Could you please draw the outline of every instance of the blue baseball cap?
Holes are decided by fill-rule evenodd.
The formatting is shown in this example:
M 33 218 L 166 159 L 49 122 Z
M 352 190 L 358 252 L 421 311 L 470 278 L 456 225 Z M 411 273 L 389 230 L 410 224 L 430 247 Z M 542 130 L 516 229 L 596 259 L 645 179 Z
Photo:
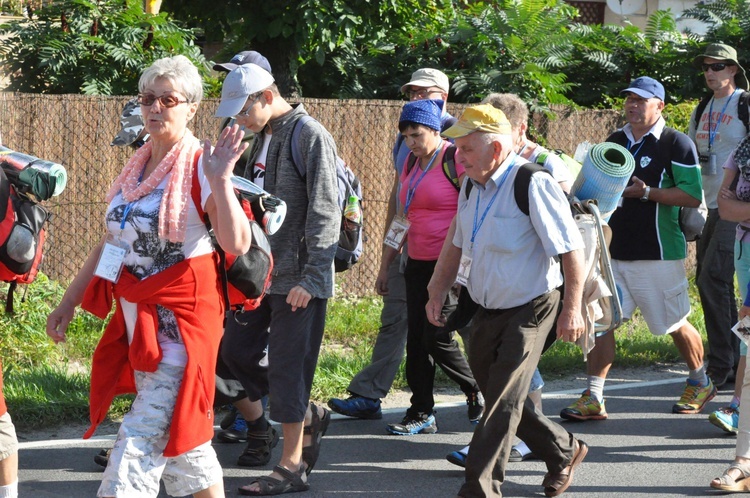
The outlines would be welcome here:
M 665 91 L 663 85 L 655 79 L 644 76 L 635 79 L 630 83 L 629 87 L 621 91 L 620 93 L 626 93 L 630 92 L 645 98 L 652 98 L 654 97 L 660 99 L 661 101 L 665 101 Z
M 442 126 L 441 118 L 442 108 L 436 101 L 427 99 L 408 102 L 404 105 L 399 119 L 399 123 L 406 122 L 411 122 L 425 126 L 436 131 L 440 131 Z

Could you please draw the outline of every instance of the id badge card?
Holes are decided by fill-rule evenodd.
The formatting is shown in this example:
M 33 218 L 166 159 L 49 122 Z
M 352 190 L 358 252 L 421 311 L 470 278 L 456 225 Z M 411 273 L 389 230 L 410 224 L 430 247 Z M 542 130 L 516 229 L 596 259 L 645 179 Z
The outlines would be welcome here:
M 396 250 L 400 250 L 405 242 L 406 236 L 410 227 L 410 223 L 404 216 L 396 216 L 392 221 L 383 243 L 383 244 Z
M 456 283 L 460 284 L 464 286 L 468 286 L 468 280 L 471 268 L 472 258 L 468 255 L 462 254 L 458 271 L 456 278 Z
M 114 283 L 118 282 L 124 264 L 124 260 L 129 250 L 129 245 L 123 241 L 109 234 L 106 239 L 101 252 L 94 271 L 94 275 Z

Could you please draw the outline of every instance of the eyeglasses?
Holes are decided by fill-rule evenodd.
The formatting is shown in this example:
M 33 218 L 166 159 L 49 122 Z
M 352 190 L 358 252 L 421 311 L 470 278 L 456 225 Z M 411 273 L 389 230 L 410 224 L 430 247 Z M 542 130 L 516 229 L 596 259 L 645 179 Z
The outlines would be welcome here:
M 422 88 L 417 90 L 415 89 L 411 89 L 407 90 L 406 95 L 411 99 L 415 98 L 424 99 L 428 98 L 432 94 L 438 93 L 442 93 L 442 90 L 438 89 L 430 89 Z
M 250 111 L 254 105 L 258 102 L 263 95 L 263 92 L 260 92 L 251 102 L 245 109 L 246 110 L 242 111 L 234 116 L 233 115 L 233 119 L 236 119 L 242 117 L 246 117 L 249 115 Z
M 708 72 L 709 69 L 714 72 L 718 72 L 723 70 L 728 66 L 732 66 L 735 64 L 725 63 L 715 63 L 709 64 L 703 63 L 701 66 L 703 72 Z
M 151 94 L 147 94 L 143 95 L 138 95 L 137 101 L 140 105 L 147 106 L 151 106 L 158 100 L 162 107 L 171 108 L 183 103 L 187 103 L 187 100 L 179 100 L 179 98 L 171 95 L 164 95 L 157 97 Z

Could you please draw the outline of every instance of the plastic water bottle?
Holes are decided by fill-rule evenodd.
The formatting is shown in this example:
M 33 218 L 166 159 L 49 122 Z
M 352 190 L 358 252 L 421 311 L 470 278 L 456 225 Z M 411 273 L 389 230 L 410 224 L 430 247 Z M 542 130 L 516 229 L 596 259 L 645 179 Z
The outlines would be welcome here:
M 344 217 L 349 220 L 356 223 L 361 223 L 362 219 L 362 215 L 359 204 L 359 198 L 355 195 L 350 195 L 343 213 Z

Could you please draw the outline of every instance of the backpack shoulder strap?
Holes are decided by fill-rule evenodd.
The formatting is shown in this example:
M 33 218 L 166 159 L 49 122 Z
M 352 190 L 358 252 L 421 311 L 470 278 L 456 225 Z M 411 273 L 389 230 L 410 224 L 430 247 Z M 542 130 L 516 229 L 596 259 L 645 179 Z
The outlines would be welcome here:
M 210 231 L 210 223 L 208 219 L 207 213 L 203 210 L 201 202 L 201 190 L 198 172 L 198 163 L 203 152 L 201 148 L 194 156 L 191 191 L 191 195 L 192 199 L 200 218 Z
M 712 93 L 703 97 L 697 106 L 696 111 L 694 117 L 694 124 L 697 131 L 699 122 L 701 117 L 712 97 Z
M 460 185 L 455 163 L 456 146 L 452 144 L 446 148 L 443 157 L 442 165 L 444 174 L 446 177 L 452 184 L 457 191 L 460 191 Z
M 199 149 L 194 158 L 191 191 L 191 197 L 201 220 L 203 220 L 207 230 L 210 232 L 211 226 L 208 215 L 203 209 L 201 203 L 201 190 L 198 172 L 198 162 L 204 150 Z M 221 281 L 225 310 L 231 309 L 231 305 L 229 296 L 228 281 L 228 277 L 226 269 L 226 254 L 219 244 L 216 243 L 212 245 L 219 257 L 218 266 L 217 270 Z
M 748 106 L 750 105 L 750 92 L 746 91 L 743 91 L 740 96 L 738 103 L 738 116 L 746 128 L 746 132 L 750 134 L 750 119 Z
M 514 197 L 517 205 L 522 212 L 528 216 L 530 212 L 529 209 L 529 197 L 528 193 L 532 175 L 538 172 L 545 172 L 549 174 L 549 171 L 538 164 L 526 162 L 519 167 L 514 180 Z
M 315 120 L 312 116 L 305 114 L 298 118 L 293 125 L 291 140 L 291 151 L 292 161 L 298 174 L 301 178 L 305 178 L 306 174 L 306 166 L 302 160 L 299 142 L 299 136 L 302 129 L 307 123 Z

